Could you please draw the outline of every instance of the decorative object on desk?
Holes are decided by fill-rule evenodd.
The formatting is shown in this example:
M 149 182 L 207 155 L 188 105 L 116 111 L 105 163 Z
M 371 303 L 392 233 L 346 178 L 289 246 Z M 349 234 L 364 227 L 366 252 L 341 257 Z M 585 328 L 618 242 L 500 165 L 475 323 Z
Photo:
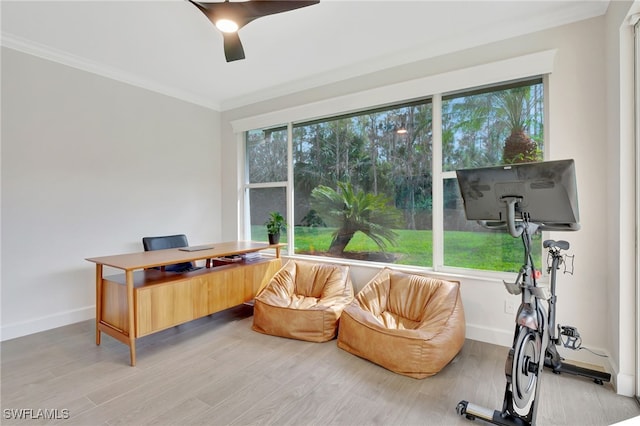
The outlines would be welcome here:
M 243 259 L 243 257 L 239 255 L 229 255 L 231 256 L 227 256 L 217 257 L 213 260 L 225 263 L 232 263 L 241 262 Z
M 267 230 L 269 240 L 269 244 L 278 244 L 279 242 L 281 232 L 286 230 L 286 221 L 284 217 L 277 211 L 270 212 L 269 219 L 265 223 Z
M 252 253 L 247 253 L 243 255 L 244 261 L 247 262 L 251 262 L 256 261 L 262 259 L 262 256 L 260 252 L 250 252 Z

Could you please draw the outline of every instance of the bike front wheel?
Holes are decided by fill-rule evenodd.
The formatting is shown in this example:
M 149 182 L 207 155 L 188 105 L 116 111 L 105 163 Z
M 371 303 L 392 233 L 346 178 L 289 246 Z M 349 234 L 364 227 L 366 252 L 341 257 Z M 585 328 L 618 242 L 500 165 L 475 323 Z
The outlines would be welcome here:
M 539 333 L 521 325 L 513 350 L 513 355 L 507 365 L 506 372 L 510 378 L 513 403 L 521 415 L 529 411 L 534 398 L 543 354 L 542 347 L 542 340 Z

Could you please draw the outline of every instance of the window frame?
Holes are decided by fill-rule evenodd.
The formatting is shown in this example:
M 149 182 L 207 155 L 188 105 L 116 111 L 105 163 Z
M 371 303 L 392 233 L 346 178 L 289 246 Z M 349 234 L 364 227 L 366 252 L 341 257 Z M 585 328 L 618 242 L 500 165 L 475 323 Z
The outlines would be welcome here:
M 245 131 L 260 128 L 284 127 L 284 121 L 288 130 L 288 159 L 287 182 L 270 182 L 258 184 L 247 183 L 247 176 L 241 172 L 243 178 L 239 183 L 244 196 L 241 207 L 243 220 L 241 237 L 250 235 L 250 221 L 248 217 L 248 192 L 250 188 L 277 186 L 286 188 L 287 198 L 287 218 L 293 218 L 293 126 L 299 123 L 332 118 L 357 112 L 357 108 L 345 109 L 345 105 L 352 106 L 359 102 L 364 103 L 359 111 L 370 111 L 382 108 L 386 105 L 405 104 L 417 99 L 430 98 L 432 103 L 433 185 L 432 193 L 433 201 L 433 260 L 432 267 L 397 265 L 393 266 L 411 269 L 427 270 L 454 276 L 493 280 L 515 274 L 501 271 L 488 271 L 449 266 L 444 265 L 443 183 L 445 179 L 455 177 L 455 171 L 443 172 L 442 157 L 442 97 L 489 86 L 500 87 L 511 82 L 528 81 L 538 78 L 542 78 L 544 98 L 544 133 L 545 147 L 543 161 L 549 158 L 549 75 L 552 70 L 556 50 L 550 50 L 459 70 L 441 75 L 381 87 L 378 99 L 394 98 L 392 102 L 375 102 L 371 100 L 371 93 L 357 93 L 346 97 L 352 102 L 345 102 L 345 97 L 331 99 L 327 101 L 287 109 L 252 117 L 231 121 L 233 129 L 243 142 L 239 147 L 244 158 L 246 151 Z M 385 266 L 385 264 L 339 258 L 341 262 L 367 265 Z M 288 247 L 292 247 L 295 230 L 287 233 Z M 450 90 L 428 90 L 435 85 L 443 87 Z M 308 257 L 303 255 L 296 255 L 287 248 L 286 253 L 298 257 Z M 453 82 L 462 75 L 463 82 Z M 443 79 L 449 81 L 443 85 Z M 407 96 L 410 90 L 413 96 Z M 246 159 L 241 163 L 246 165 Z M 316 110 L 316 114 L 309 113 Z
M 239 228 L 243 230 L 239 234 L 239 239 L 246 239 L 245 237 L 251 235 L 250 200 L 250 190 L 255 189 L 278 188 L 285 188 L 286 200 L 286 217 L 291 219 L 293 212 L 293 194 L 291 188 L 293 188 L 292 153 L 292 122 L 285 125 L 270 126 L 264 129 L 279 128 L 287 128 L 287 181 L 278 181 L 254 183 L 249 182 L 249 168 L 247 154 L 247 131 L 243 132 L 239 135 L 241 150 L 241 166 L 239 173 L 242 177 L 242 203 L 240 207 L 243 219 Z M 287 232 L 287 248 L 285 252 L 290 255 L 289 247 L 293 247 L 293 242 L 292 240 L 293 232 Z

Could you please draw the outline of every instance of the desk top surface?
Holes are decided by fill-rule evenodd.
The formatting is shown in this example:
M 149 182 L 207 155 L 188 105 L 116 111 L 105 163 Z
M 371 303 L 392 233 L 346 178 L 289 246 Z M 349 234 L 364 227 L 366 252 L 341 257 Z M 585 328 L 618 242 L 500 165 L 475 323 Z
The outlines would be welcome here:
M 271 248 L 279 248 L 286 244 L 279 244 L 271 245 L 265 243 L 250 241 L 234 241 L 232 242 L 215 243 L 209 244 L 213 248 L 204 250 L 192 251 L 184 251 L 177 248 L 152 251 L 147 251 L 115 255 L 98 257 L 87 258 L 86 260 L 94 263 L 113 267 L 129 271 L 179 263 L 188 262 L 224 256 L 248 253 Z

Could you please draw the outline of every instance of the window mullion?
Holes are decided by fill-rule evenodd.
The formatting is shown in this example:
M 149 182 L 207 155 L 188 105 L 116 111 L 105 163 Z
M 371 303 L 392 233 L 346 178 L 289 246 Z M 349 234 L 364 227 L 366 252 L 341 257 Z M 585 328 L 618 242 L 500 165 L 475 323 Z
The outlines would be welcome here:
M 432 230 L 433 248 L 432 252 L 433 260 L 433 267 L 435 271 L 441 269 L 444 263 L 444 231 L 443 205 L 444 207 L 443 192 L 442 157 L 442 94 L 437 94 L 432 97 L 432 150 L 433 154 L 432 163 L 433 180 L 432 191 Z
M 247 133 L 245 132 L 237 134 L 238 147 L 239 145 L 241 147 L 238 153 L 238 164 L 244 165 L 239 169 L 238 178 L 238 182 L 242 182 L 239 189 L 238 199 L 240 202 L 238 219 L 240 220 L 240 226 L 238 226 L 237 236 L 239 240 L 244 240 L 251 234 L 250 229 L 250 216 L 249 181 L 249 172 L 247 150 Z
M 293 166 L 293 124 L 290 122 L 287 127 L 287 140 L 288 144 L 287 153 L 287 185 L 286 189 L 287 209 L 287 224 L 288 226 L 286 236 L 287 234 L 287 254 L 294 254 L 294 228 L 293 223 L 295 223 L 293 180 L 294 179 Z

